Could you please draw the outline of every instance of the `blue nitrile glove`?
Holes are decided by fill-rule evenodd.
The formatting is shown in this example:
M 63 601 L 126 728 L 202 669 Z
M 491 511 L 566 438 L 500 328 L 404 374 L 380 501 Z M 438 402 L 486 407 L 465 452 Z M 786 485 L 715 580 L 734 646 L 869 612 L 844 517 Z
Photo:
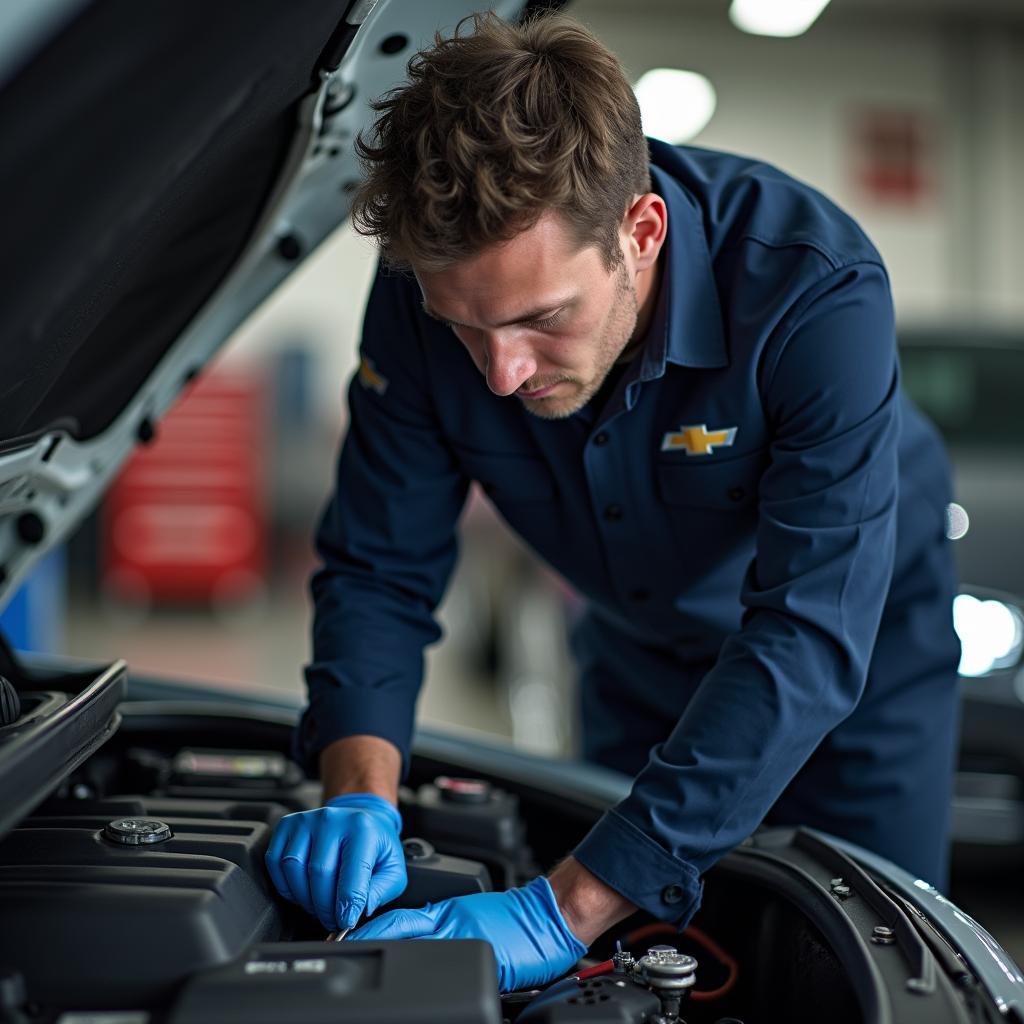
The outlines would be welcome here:
M 277 824 L 266 855 L 266 866 L 279 893 L 317 917 L 327 931 L 353 927 L 363 911 L 373 913 L 379 906 L 399 896 L 407 885 L 405 859 L 399 835 L 402 823 L 398 810 L 385 799 L 373 794 L 350 794 L 329 799 L 323 808 L 286 815 Z
M 479 893 L 445 900 L 418 910 L 400 909 L 382 915 L 350 935 L 349 940 L 377 941 L 391 939 L 481 939 L 491 943 L 497 959 L 499 990 L 505 992 L 539 986 L 567 972 L 587 950 L 564 921 L 547 878 L 538 877 L 525 886 L 498 893 Z

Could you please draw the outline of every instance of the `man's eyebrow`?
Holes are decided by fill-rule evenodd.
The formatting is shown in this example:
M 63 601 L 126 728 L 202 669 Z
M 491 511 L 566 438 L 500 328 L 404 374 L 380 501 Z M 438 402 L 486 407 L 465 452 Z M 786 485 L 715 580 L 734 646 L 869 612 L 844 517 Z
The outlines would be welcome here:
M 528 312 L 495 325 L 497 327 L 509 326 L 523 323 L 534 322 L 551 315 L 572 304 L 576 299 L 570 297 L 565 299 Z M 434 311 L 427 305 L 426 300 L 422 300 L 421 305 L 426 314 L 437 321 L 454 326 L 468 326 L 449 319 Z

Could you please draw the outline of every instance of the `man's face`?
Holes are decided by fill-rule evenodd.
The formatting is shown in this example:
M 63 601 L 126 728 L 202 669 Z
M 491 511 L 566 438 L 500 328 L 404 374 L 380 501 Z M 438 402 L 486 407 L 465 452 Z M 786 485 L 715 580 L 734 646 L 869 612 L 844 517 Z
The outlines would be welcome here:
M 415 268 L 427 314 L 448 324 L 469 353 L 493 394 L 518 398 L 529 412 L 547 419 L 565 418 L 580 409 L 597 391 L 636 330 L 640 305 L 637 277 L 644 272 L 631 251 L 628 235 L 623 235 L 623 261 L 610 271 L 597 247 L 577 248 L 568 224 L 557 214 L 546 213 L 531 229 L 441 271 L 429 272 Z

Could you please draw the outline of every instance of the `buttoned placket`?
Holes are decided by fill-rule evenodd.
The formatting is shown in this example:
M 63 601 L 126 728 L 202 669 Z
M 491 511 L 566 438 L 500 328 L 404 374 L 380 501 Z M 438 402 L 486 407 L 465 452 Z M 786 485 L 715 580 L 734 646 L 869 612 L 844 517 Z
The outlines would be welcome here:
M 627 450 L 631 435 L 635 436 L 638 424 L 630 424 L 630 416 L 636 404 L 643 381 L 631 366 L 609 401 L 599 414 L 586 443 L 583 456 L 591 508 L 603 546 L 610 584 L 624 606 L 642 606 L 650 600 L 653 590 L 647 559 L 643 557 L 643 516 L 629 483 L 631 476 Z

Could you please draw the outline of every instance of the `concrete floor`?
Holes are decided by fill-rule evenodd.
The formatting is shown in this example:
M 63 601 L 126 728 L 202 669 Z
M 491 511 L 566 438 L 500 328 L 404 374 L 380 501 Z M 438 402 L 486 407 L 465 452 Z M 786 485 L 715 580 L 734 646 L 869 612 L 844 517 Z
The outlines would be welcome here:
M 302 667 L 309 657 L 309 616 L 305 594 L 300 589 L 291 600 L 276 599 L 267 604 L 216 613 L 198 609 L 166 609 L 147 614 L 97 603 L 73 603 L 66 628 L 66 653 L 92 659 L 122 658 L 138 673 L 174 678 L 200 685 L 205 682 L 242 690 L 268 689 L 303 695 Z M 454 654 L 442 645 L 428 652 L 428 671 L 418 708 L 418 720 L 433 725 L 510 737 L 508 715 L 493 686 L 485 680 L 470 678 Z

